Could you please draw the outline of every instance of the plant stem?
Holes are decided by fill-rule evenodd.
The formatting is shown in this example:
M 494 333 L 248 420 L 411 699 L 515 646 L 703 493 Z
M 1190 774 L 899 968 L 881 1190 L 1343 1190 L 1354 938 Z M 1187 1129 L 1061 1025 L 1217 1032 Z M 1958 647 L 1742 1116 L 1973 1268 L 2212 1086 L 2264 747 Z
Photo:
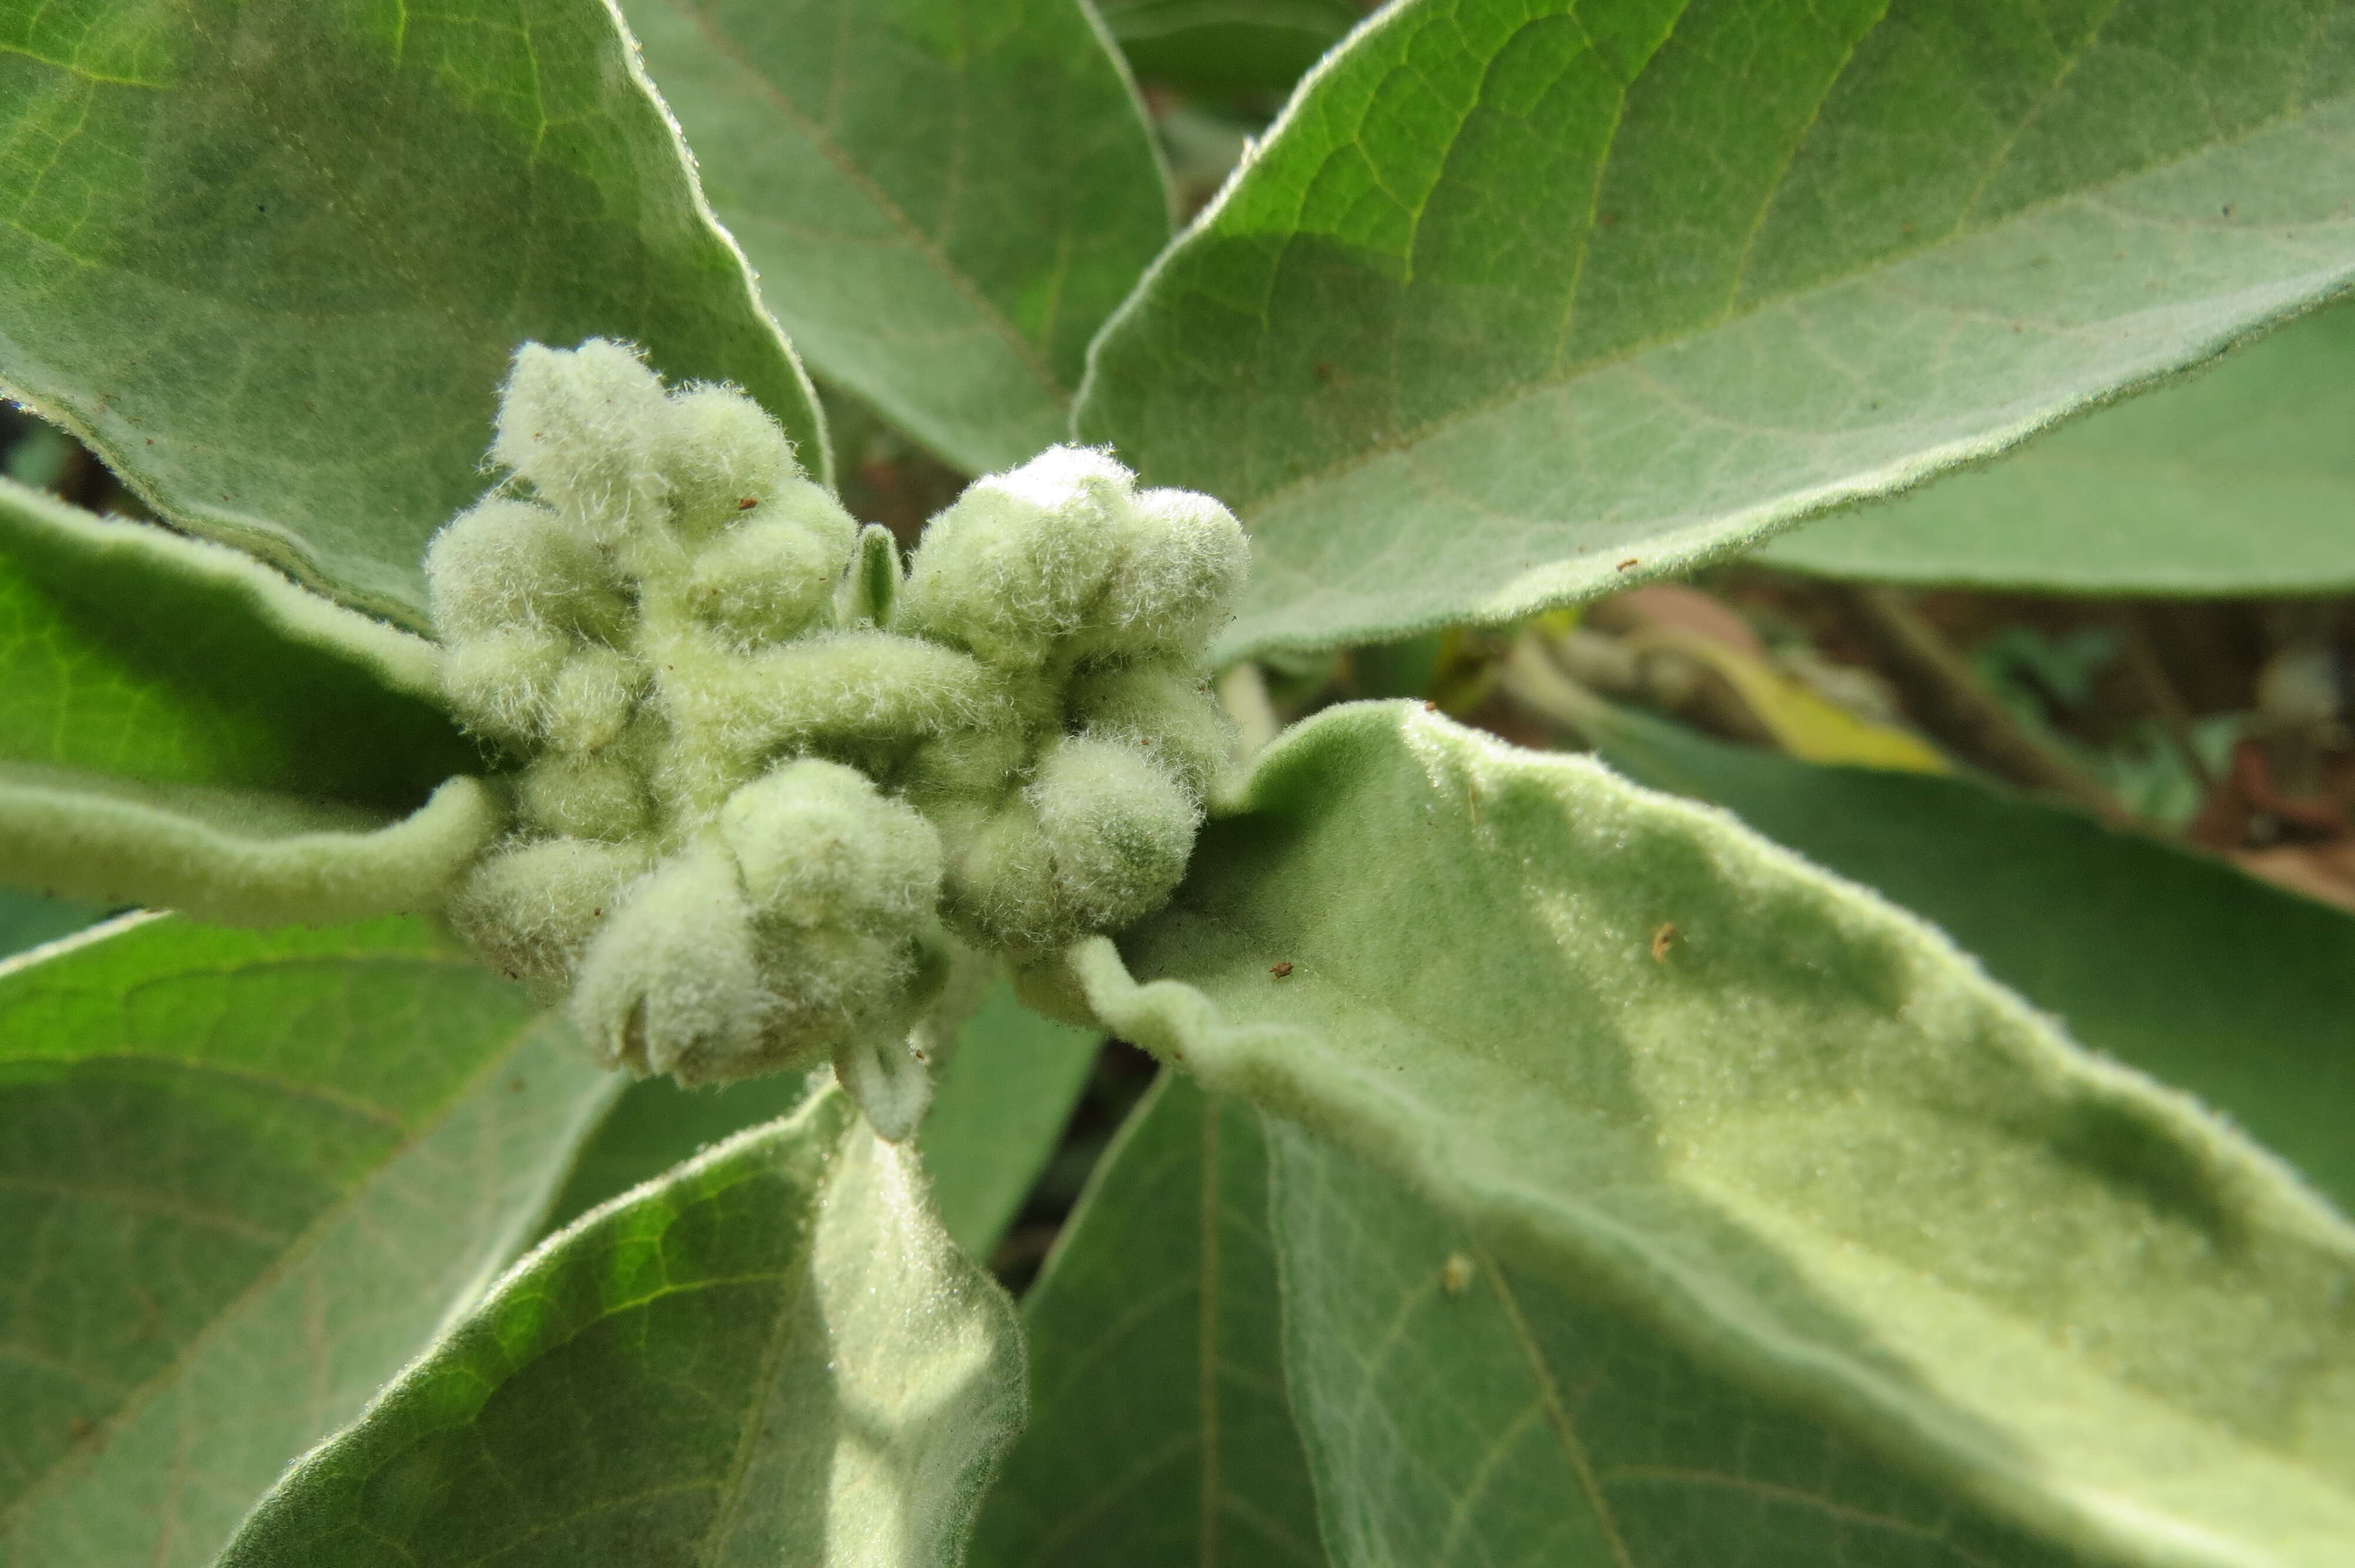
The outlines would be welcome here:
M 1894 683 L 1924 728 L 1956 753 L 2014 784 L 2063 797 L 2115 824 L 2131 823 L 2133 815 L 2093 776 L 2033 735 L 1985 685 L 1958 650 L 1897 590 L 1872 585 L 1827 585 L 1853 621 L 1881 652 L 1882 672 Z

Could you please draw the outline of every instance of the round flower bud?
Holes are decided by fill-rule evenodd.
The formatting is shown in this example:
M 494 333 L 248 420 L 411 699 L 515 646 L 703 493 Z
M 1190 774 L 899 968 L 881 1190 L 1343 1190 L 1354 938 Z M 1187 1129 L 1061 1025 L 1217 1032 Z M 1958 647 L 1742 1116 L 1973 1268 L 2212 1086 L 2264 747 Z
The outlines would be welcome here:
M 573 648 L 548 691 L 544 705 L 543 731 L 550 744 L 561 751 L 582 753 L 610 746 L 621 736 L 651 677 L 643 663 L 610 648 L 593 645 Z
M 555 754 L 542 756 L 522 773 L 518 803 L 526 819 L 538 828 L 575 838 L 620 842 L 643 833 L 649 828 L 653 803 L 642 773 L 623 759 L 609 755 L 580 756 Z
M 807 482 L 780 425 L 751 398 L 730 387 L 706 384 L 682 388 L 670 396 L 670 423 L 659 461 L 669 483 L 674 523 L 684 537 L 698 541 L 735 523 L 745 514 L 820 524 L 819 533 L 841 535 L 837 565 L 847 553 L 856 526 L 822 488 Z
M 596 538 L 611 541 L 631 527 L 661 515 L 671 483 L 659 460 L 670 429 L 669 406 L 658 378 L 634 348 L 600 338 L 566 352 L 529 343 L 518 351 L 503 393 L 491 456 L 529 482 L 548 502 Z
M 641 848 L 561 837 L 511 844 L 490 854 L 468 874 L 453 896 L 447 911 L 453 927 L 495 968 L 527 983 L 543 1002 L 559 996 L 584 947 L 619 899 L 623 887 L 645 871 L 648 857 Z
M 1012 727 L 964 727 L 924 741 L 911 751 L 898 782 L 910 799 L 930 812 L 948 796 L 998 798 L 1017 771 L 1028 761 L 1028 747 L 1022 731 Z
M 433 626 L 446 641 L 463 641 L 509 629 L 536 629 L 608 635 L 621 629 L 626 609 L 595 547 L 546 506 L 493 495 L 454 519 L 433 537 L 424 559 Z
M 444 652 L 442 675 L 444 696 L 455 716 L 469 728 L 498 739 L 516 742 L 536 739 L 545 733 L 549 701 L 570 652 L 570 640 L 559 632 L 528 629 L 511 629 L 453 645 Z
M 1195 657 L 1230 614 L 1230 604 L 1242 586 L 1248 570 L 1248 545 L 1239 523 L 1226 508 L 1209 496 L 1181 490 L 1157 489 L 1137 493 L 1125 515 L 1121 556 L 1076 646 L 1089 652 Z
M 1203 681 L 1188 667 L 1158 660 L 1137 664 L 1088 669 L 1076 675 L 1069 687 L 1067 710 L 1071 723 L 1092 736 L 1124 740 L 1144 749 L 1169 768 L 1194 797 L 1200 798 L 1233 755 L 1233 726 Z
M 986 661 L 1016 668 L 1035 667 L 1049 659 L 1058 642 L 1081 629 L 1119 556 L 1132 476 L 1106 454 L 1088 449 L 1056 446 L 1018 469 L 976 480 L 954 503 L 930 522 L 899 599 L 895 622 L 900 628 L 967 649 Z
M 570 1009 L 575 1023 L 602 1058 L 640 1075 L 668 1072 L 684 1084 L 727 1081 L 782 1066 L 763 1039 L 772 1000 L 762 980 L 751 916 L 729 856 L 715 845 L 697 844 L 670 858 L 635 884 L 591 941 L 579 964 Z
M 751 905 L 761 919 L 800 927 L 883 932 L 898 941 L 937 904 L 942 871 L 940 841 L 931 823 L 908 805 L 883 796 L 863 773 L 831 761 L 803 759 L 785 764 L 732 794 L 720 812 L 719 834 L 735 856 Z
M 1076 936 L 1057 889 L 1054 858 L 1031 802 L 1020 794 L 1008 799 L 970 832 L 956 835 L 964 840 L 944 877 L 944 912 L 961 931 L 985 945 L 1023 948 L 1051 947 Z
M 1060 740 L 1049 752 L 1026 794 L 1037 812 L 1040 832 L 1051 853 L 1058 892 L 1078 928 L 1116 929 L 1162 906 L 1183 874 L 1200 820 L 1200 807 L 1169 770 L 1139 747 L 1119 741 L 1082 737 Z
M 687 600 L 698 619 L 742 646 L 785 641 L 811 628 L 829 604 L 848 553 L 830 539 L 785 515 L 755 516 L 750 522 L 724 532 L 697 556 L 687 588 Z

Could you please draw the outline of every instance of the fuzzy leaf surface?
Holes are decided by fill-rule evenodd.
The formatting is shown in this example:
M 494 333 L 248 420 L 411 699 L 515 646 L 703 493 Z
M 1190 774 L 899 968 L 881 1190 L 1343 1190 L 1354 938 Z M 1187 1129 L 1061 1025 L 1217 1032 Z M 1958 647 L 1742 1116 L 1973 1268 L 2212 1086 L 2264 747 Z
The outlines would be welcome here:
M 1519 1563 L 1617 1568 L 1741 1563 L 1746 1568 L 2041 1568 L 2085 1561 L 2021 1536 L 1802 1416 L 1762 1400 L 1669 1345 L 1642 1319 L 1508 1266 L 1395 1181 L 1286 1123 L 1269 1118 L 1273 1234 L 1283 1276 L 1285 1365 L 1336 1563 L 1348 1568 L 1391 1563 Z
M 623 0 L 651 70 L 692 141 L 713 205 L 760 270 L 765 297 L 818 373 L 850 388 L 952 462 L 975 472 L 1013 466 L 1068 434 L 1069 406 L 1091 337 L 1168 237 L 1168 210 L 1156 158 L 1132 89 L 1086 5 L 1065 0 Z
M 1592 760 L 1521 752 L 1407 705 L 1330 709 L 1266 752 L 1227 818 L 1209 826 L 1173 906 L 1124 937 L 1074 948 L 1074 971 L 1105 1026 L 1191 1068 L 1213 1093 L 1245 1096 L 1401 1179 L 1509 1265 L 1615 1302 L 1686 1354 L 2057 1545 L 2151 1563 L 2323 1566 L 2355 1535 L 2354 1230 L 2263 1150 L 2144 1077 L 2083 1053 L 1922 922 L 1757 837 L 1721 812 L 1635 788 Z
M 613 1088 L 567 1032 L 449 941 L 414 922 L 254 935 L 136 915 L 0 969 L 0 1245 L 14 1262 L 0 1303 L 0 1562 L 11 1568 L 206 1564 L 287 1463 L 351 1416 L 485 1283 L 528 1229 L 563 1171 L 571 1143 Z
M 1955 475 L 1894 502 L 1831 518 L 1773 541 L 1758 557 L 1768 564 L 1828 576 L 1894 582 L 2052 589 L 2083 594 L 2241 595 L 2345 592 L 2355 583 L 2355 305 L 2327 308 L 2232 355 L 2187 385 L 2165 389 L 2055 431 L 1987 468 Z
M 2219 352 L 2256 327 L 2330 297 L 2355 276 L 2355 222 L 2343 172 L 2355 150 L 2355 8 L 2339 0 L 2120 0 L 2040 9 L 1955 0 L 1404 0 L 1359 31 L 1305 83 L 1266 143 L 1105 327 L 1076 417 L 1086 440 L 1111 441 L 1154 482 L 1207 490 L 1233 506 L 1254 533 L 1254 577 L 1221 652 L 1380 641 L 1444 622 L 1511 619 L 1737 550 L 1843 502 L 1889 493 Z
M 1108 1149 L 1023 1309 L 1032 1354 L 1032 1419 L 986 1503 L 974 1544 L 973 1568 L 1076 1568 L 1115 1563 L 1138 1568 L 1323 1567 L 1308 1469 L 1284 1400 L 1274 1260 L 1268 1239 L 1266 1161 L 1259 1118 L 1241 1104 L 1208 1098 L 1190 1079 L 1165 1070 Z
M 235 544 L 353 603 L 423 625 L 422 548 L 430 535 L 484 488 L 481 462 L 508 355 L 526 339 L 566 346 L 598 334 L 641 342 L 666 376 L 738 382 L 782 420 L 813 469 L 826 465 L 822 418 L 789 345 L 762 309 L 742 260 L 705 208 L 688 161 L 604 0 L 464 0 L 427 8 L 270 0 L 91 0 L 0 5 L 0 385 L 89 443 L 163 515 L 195 533 Z
M 947 1568 L 956 1563 L 979 1491 L 1023 1414 L 1023 1358 L 1012 1303 L 951 1244 L 930 1209 L 913 1151 L 876 1139 L 847 1097 L 829 1087 L 789 1120 L 751 1131 L 554 1237 L 527 1257 L 344 1433 L 311 1455 L 264 1499 L 223 1557 L 224 1567 L 496 1561 L 514 1564 L 858 1564 L 864 1568 Z
M 2073 1038 L 2197 1095 L 2294 1164 L 2349 1213 L 2355 1207 L 2355 918 L 2211 860 L 2022 796 L 1961 779 L 1804 763 L 1777 754 L 1729 746 L 1630 714 L 1599 733 L 1604 758 L 1638 782 L 1724 805 L 1757 832 L 1935 923 L 2001 981 L 2065 1024 Z

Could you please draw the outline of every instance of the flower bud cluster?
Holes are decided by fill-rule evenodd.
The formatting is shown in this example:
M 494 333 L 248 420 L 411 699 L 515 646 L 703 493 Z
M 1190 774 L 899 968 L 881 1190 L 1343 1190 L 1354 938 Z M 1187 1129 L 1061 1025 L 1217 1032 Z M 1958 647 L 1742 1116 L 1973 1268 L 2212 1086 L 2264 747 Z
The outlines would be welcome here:
M 1182 872 L 1230 736 L 1194 664 L 1243 574 L 1246 547 L 1233 517 L 1200 495 L 1145 490 L 1104 454 L 1065 447 L 977 483 L 931 524 L 904 583 L 889 535 L 859 526 L 797 466 L 783 433 L 751 399 L 722 387 L 666 387 L 629 347 L 594 339 L 571 351 L 526 346 L 504 391 L 492 457 L 511 477 L 436 535 L 426 562 L 449 703 L 464 723 L 512 759 L 513 828 L 456 889 L 451 917 L 488 961 L 570 1005 L 592 1046 L 611 1064 L 694 1083 L 726 1081 L 834 1055 L 838 1065 L 892 1056 L 943 984 L 954 938 L 1025 956 L 1134 920 L 1165 902 Z

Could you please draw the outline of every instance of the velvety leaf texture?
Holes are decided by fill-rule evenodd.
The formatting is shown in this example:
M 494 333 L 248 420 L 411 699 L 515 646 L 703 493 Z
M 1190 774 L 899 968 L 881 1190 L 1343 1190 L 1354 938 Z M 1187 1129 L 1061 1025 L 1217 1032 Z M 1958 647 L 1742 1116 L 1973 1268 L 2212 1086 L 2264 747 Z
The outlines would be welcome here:
M 1617 1304 L 1701 1364 L 2060 1546 L 2174 1563 L 2330 1564 L 2355 1536 L 2355 1232 L 2264 1151 L 2141 1076 L 2081 1052 L 1923 923 L 1756 837 L 1722 813 L 1636 789 L 1592 760 L 1522 752 L 1411 705 L 1362 705 L 1319 715 L 1265 754 L 1229 818 L 1209 826 L 1173 906 L 1124 936 L 1074 949 L 1075 971 L 1104 1025 L 1194 1070 L 1214 1093 L 1245 1095 L 1402 1179 L 1508 1265 Z
M 1902 500 L 1829 519 L 1774 541 L 1759 558 L 1801 571 L 1887 581 L 2055 589 L 2091 594 L 2204 595 L 2312 593 L 2355 588 L 2355 305 L 2328 308 L 2235 355 L 2185 386 L 2158 392 L 2055 431 L 1989 467 L 1945 479 Z
M 972 472 L 1012 466 L 1064 437 L 1089 339 L 1168 237 L 1168 211 L 1155 153 L 1131 89 L 1086 5 L 1069 0 L 624 0 L 651 71 L 691 138 L 714 206 L 761 271 L 764 296 L 819 373 L 856 391 L 910 433 Z
M 253 1501 L 302 1450 L 343 1423 L 510 1256 L 562 1173 L 570 1143 L 613 1087 L 565 1030 L 442 938 L 408 921 L 319 931 L 239 934 L 138 915 L 0 967 L 0 1247 L 11 1261 L 0 1308 L 0 1560 L 14 1568 L 207 1564 Z
M 958 1253 L 930 1212 L 913 1153 L 877 1139 L 845 1096 L 829 1087 L 789 1120 L 746 1134 L 554 1237 L 525 1260 L 342 1435 L 307 1457 L 258 1508 L 222 1558 L 225 1566 L 497 1562 L 506 1564 L 810 1564 L 926 1568 L 955 1564 L 978 1493 L 1023 1414 L 1022 1353 L 1011 1302 Z
M 1629 714 L 1600 734 L 1604 758 L 1639 782 L 1725 805 L 1758 832 L 1937 924 L 2003 982 L 2064 1023 L 2074 1038 L 2198 1095 L 2294 1164 L 2348 1213 L 2355 1209 L 2355 918 L 2171 845 L 1973 781 L 1909 773 L 1814 766 L 1775 754 L 1731 747 Z
M 1322 1567 L 1312 1490 L 1284 1393 L 1274 1266 L 1268 1241 L 1266 1160 L 1258 1117 L 1240 1103 L 1208 1099 L 1188 1078 L 1165 1072 L 1113 1143 L 1023 1309 L 1032 1356 L 1032 1418 L 985 1508 L 970 1560 L 975 1568 L 1088 1568 L 1114 1563 L 1131 1568 Z
M 1285 1365 L 1337 1565 L 1553 1563 L 1586 1568 L 2039 1568 L 2082 1560 L 2020 1536 L 1788 1410 L 1774 1407 L 1670 1346 L 1642 1319 L 1506 1265 L 1393 1181 L 1288 1125 L 1271 1119 L 1272 1227 L 1283 1274 Z
M 1254 579 L 1224 651 L 1376 640 L 1453 620 L 1509 618 L 1694 564 L 1848 500 L 1888 493 L 2218 351 L 2258 325 L 2330 296 L 2355 272 L 2355 225 L 2343 175 L 2355 138 L 2355 9 L 2337 0 L 2092 0 L 2042 8 L 1955 0 L 1408 0 L 1387 10 L 1307 80 L 1263 145 L 1109 323 L 1095 349 L 1077 424 L 1158 482 L 1208 490 L 1236 507 L 1254 534 Z
M 163 514 L 195 532 L 240 545 L 356 603 L 422 624 L 421 549 L 428 536 L 484 487 L 481 462 L 506 359 L 527 339 L 567 346 L 596 334 L 640 341 L 666 376 L 737 381 L 783 420 L 814 469 L 826 461 L 815 399 L 728 238 L 709 219 L 686 156 L 604 0 L 465 0 L 430 8 L 310 0 L 87 0 L 0 7 L 0 384 L 86 440 Z

